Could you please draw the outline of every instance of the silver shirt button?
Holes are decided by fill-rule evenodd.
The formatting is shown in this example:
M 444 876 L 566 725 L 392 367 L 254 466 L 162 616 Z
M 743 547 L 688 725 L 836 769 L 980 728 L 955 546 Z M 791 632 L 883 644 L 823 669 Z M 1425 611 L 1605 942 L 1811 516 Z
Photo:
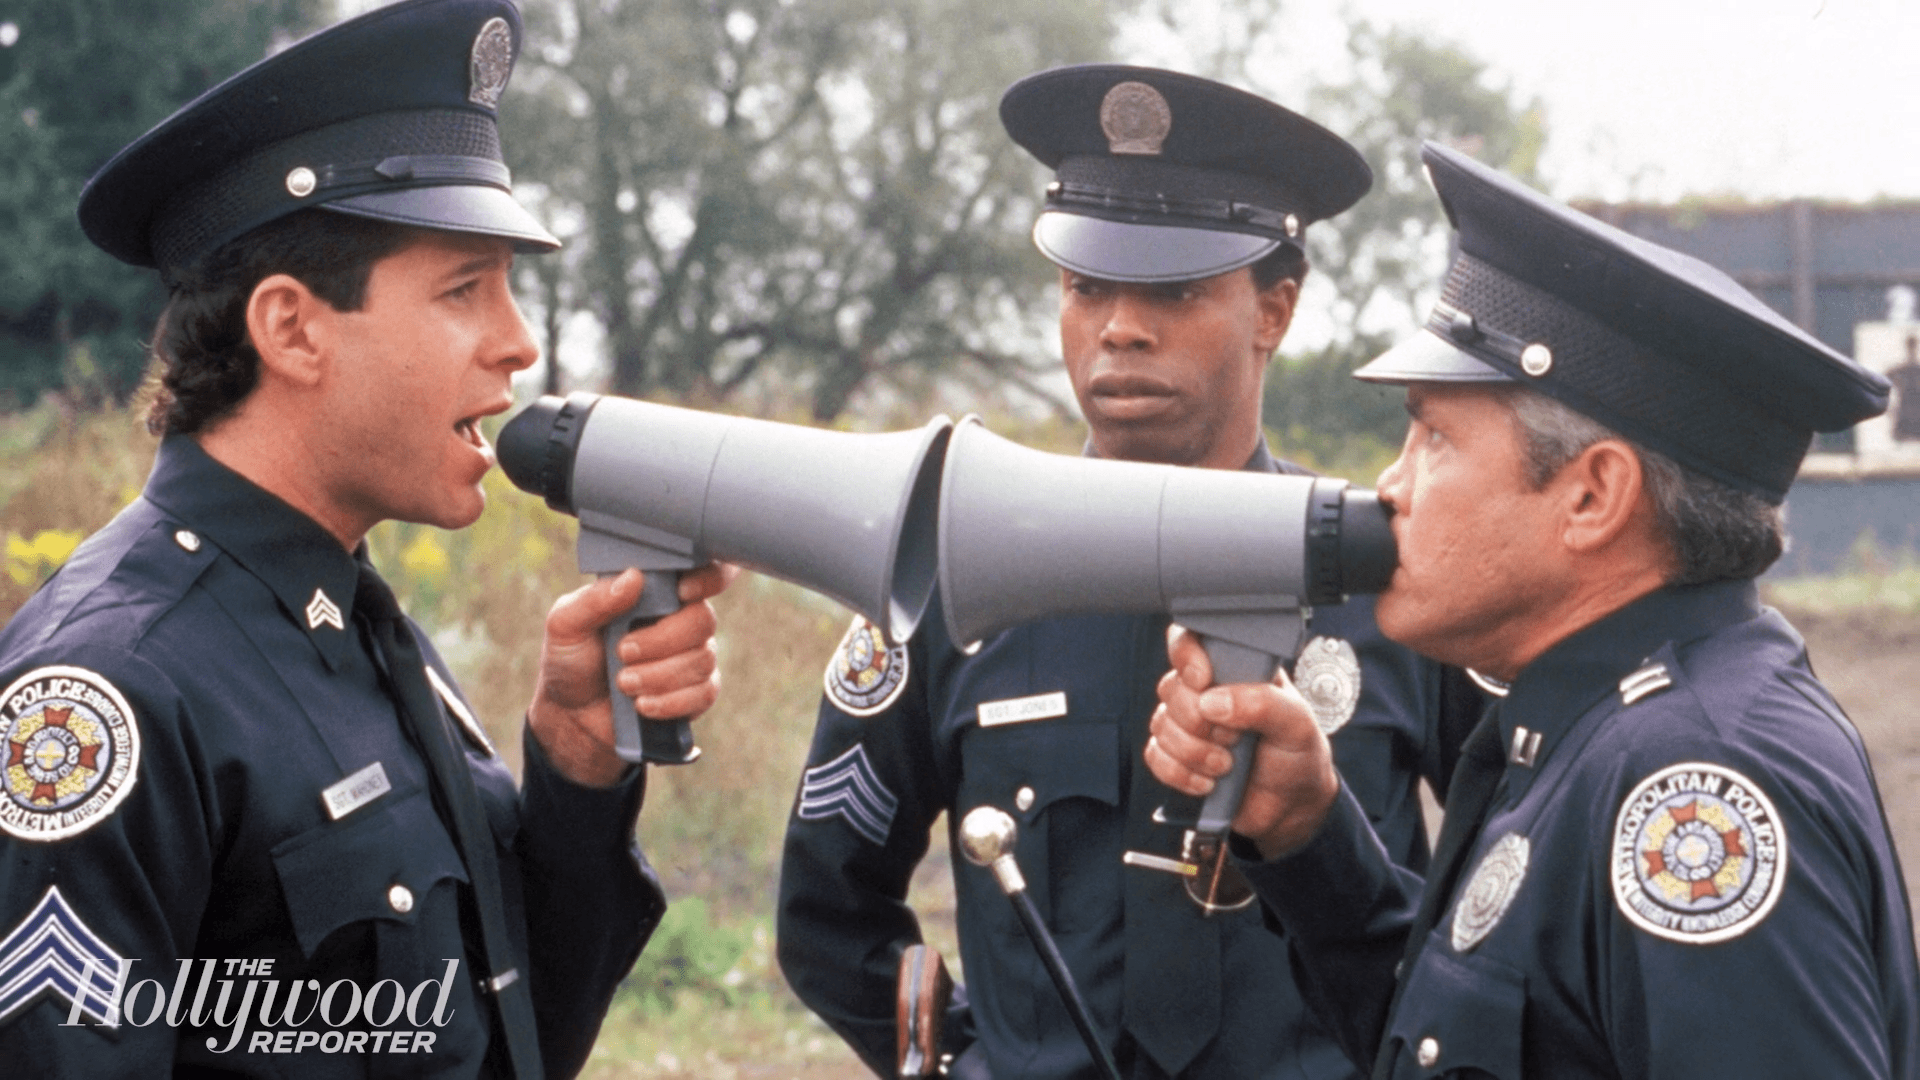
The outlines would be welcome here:
M 397 914 L 408 914 L 414 906 L 414 897 L 410 889 L 401 884 L 394 884 L 388 889 L 387 898 L 390 906 Z
M 174 534 L 174 538 L 180 547 L 189 552 L 195 552 L 201 547 L 201 540 L 196 534 L 189 530 L 181 529 Z
M 1015 801 L 1017 809 L 1024 812 L 1032 808 L 1036 797 L 1034 790 L 1029 786 L 1023 786 L 1016 792 Z
M 1430 1068 L 1434 1066 L 1439 1056 L 1440 1050 L 1440 1044 L 1436 1038 L 1430 1036 L 1422 1039 L 1418 1044 L 1416 1056 L 1419 1065 L 1424 1068 Z

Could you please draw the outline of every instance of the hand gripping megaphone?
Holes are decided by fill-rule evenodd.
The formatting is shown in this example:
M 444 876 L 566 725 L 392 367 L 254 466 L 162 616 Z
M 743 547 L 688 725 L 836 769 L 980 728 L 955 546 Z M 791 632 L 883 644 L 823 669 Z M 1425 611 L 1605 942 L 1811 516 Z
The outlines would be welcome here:
M 580 520 L 577 554 L 580 571 L 607 576 L 635 567 L 649 572 L 642 595 L 631 613 L 608 624 L 605 637 L 617 751 L 624 760 L 683 765 L 699 756 L 686 721 L 640 721 L 629 699 L 611 682 L 621 666 L 614 645 L 627 631 L 678 610 L 678 573 L 716 559 L 731 562 L 800 584 L 862 613 L 894 641 L 906 641 L 924 614 L 935 586 L 937 481 L 952 423 L 943 415 L 917 430 L 882 434 L 843 433 L 617 398 L 576 393 L 566 398 L 542 397 L 507 423 L 497 441 L 499 464 L 515 485 Z
M 1311 605 L 1340 603 L 1348 594 L 1379 592 L 1390 580 L 1398 558 L 1384 508 L 1375 494 L 1336 479 L 1171 466 L 1066 456 L 1031 450 L 992 434 L 970 416 L 955 427 L 946 456 L 938 517 L 940 584 L 948 628 L 956 643 L 970 643 L 1037 618 L 1100 613 L 1164 613 L 1203 636 L 1218 683 L 1265 682 L 1302 646 Z M 1165 821 L 1204 834 L 1223 836 L 1241 801 L 1253 755 L 1253 739 L 1243 738 L 1234 751 L 1234 767 L 1197 809 L 1179 800 L 1162 809 Z

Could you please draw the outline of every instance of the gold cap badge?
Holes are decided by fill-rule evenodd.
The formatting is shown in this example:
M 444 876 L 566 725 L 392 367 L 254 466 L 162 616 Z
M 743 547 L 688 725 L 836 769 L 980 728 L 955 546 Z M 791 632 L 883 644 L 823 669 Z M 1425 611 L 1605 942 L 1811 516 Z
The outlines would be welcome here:
M 1115 84 L 1102 99 L 1100 121 L 1112 154 L 1159 155 L 1172 123 L 1170 107 L 1162 94 L 1151 85 L 1136 80 Z

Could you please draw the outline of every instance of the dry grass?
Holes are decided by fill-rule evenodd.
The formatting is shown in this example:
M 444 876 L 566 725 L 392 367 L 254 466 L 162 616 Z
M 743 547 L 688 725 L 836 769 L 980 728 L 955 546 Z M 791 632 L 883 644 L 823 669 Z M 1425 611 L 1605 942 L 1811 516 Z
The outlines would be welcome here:
M 748 574 L 719 600 L 724 691 L 720 705 L 695 726 L 706 756 L 693 767 L 655 770 L 639 831 L 672 896 L 706 898 L 705 917 L 683 931 L 694 946 L 745 942 L 722 975 L 661 1005 L 634 991 L 617 1000 L 587 1074 L 592 1077 L 727 1077 L 844 1080 L 867 1075 L 849 1051 L 789 995 L 772 963 L 769 931 L 783 825 L 810 738 L 822 667 L 848 613 L 791 585 Z M 502 750 L 517 759 L 522 711 L 533 684 L 542 616 L 553 598 L 583 580 L 572 568 L 573 522 L 509 487 L 497 473 L 489 479 L 491 507 L 478 526 L 456 533 L 389 523 L 371 538 L 377 560 L 452 663 Z M 1774 584 L 1769 593 L 1807 635 L 1817 669 L 1852 715 L 1871 750 L 1896 837 L 1909 854 L 1920 854 L 1920 727 L 1910 723 L 1911 701 L 1920 700 L 1920 609 L 1906 564 L 1835 579 Z M 18 554 L 49 533 L 83 534 L 98 528 L 138 492 L 156 444 L 127 413 L 71 417 L 43 409 L 0 419 L 0 531 Z M 957 957 L 943 828 L 913 887 L 931 941 Z M 0 622 L 11 616 L 47 569 L 17 554 L 0 578 Z M 1033 445 L 1074 453 L 1080 436 L 1068 425 L 994 423 L 995 430 Z M 1920 863 L 1908 858 L 1910 886 L 1920 889 Z

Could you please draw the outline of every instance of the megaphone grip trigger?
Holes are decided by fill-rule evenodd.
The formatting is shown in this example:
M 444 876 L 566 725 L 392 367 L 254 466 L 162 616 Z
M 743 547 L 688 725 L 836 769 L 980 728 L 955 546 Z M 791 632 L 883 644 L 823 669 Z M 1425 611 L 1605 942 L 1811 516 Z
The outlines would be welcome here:
M 640 717 L 632 699 L 619 689 L 617 677 L 623 665 L 618 654 L 618 642 L 632 630 L 645 628 L 682 607 L 678 594 L 680 572 L 671 570 L 648 570 L 640 597 L 629 611 L 609 622 L 603 632 L 616 752 L 625 761 L 675 765 L 693 763 L 702 753 L 694 743 L 689 720 L 653 720 Z

